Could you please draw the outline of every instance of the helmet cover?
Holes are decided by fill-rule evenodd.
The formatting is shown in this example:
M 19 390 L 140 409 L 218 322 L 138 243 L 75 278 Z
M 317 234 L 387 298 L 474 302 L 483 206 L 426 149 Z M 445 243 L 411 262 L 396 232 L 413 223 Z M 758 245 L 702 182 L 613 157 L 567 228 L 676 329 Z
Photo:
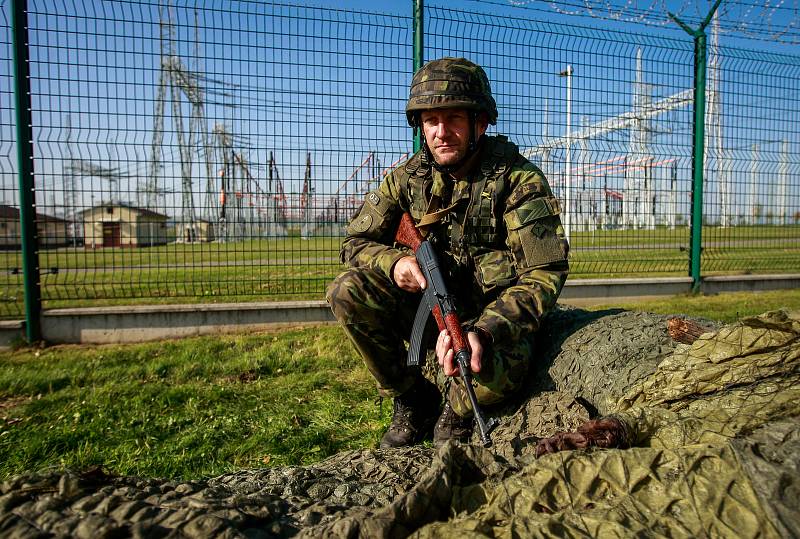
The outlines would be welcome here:
M 495 125 L 498 114 L 495 101 L 492 96 L 489 80 L 482 67 L 464 58 L 446 57 L 428 62 L 416 72 L 412 80 L 406 110 L 407 119 L 410 126 L 417 127 L 419 113 L 426 110 L 446 108 L 461 108 L 487 113 L 490 124 Z

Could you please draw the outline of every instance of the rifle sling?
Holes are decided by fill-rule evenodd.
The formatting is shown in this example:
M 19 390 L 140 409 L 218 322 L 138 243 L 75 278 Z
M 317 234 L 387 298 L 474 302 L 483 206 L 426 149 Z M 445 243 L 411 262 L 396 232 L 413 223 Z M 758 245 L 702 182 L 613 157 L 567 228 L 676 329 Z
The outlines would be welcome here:
M 432 225 L 440 222 L 443 218 L 454 210 L 458 206 L 458 201 L 445 208 L 441 209 L 425 214 L 416 225 L 419 229 L 425 230 Z

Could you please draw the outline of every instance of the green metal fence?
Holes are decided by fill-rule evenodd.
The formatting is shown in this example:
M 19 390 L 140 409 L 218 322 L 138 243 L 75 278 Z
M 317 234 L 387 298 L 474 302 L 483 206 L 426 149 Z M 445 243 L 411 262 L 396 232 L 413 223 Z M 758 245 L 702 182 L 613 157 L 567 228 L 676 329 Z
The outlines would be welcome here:
M 414 145 L 402 111 L 414 63 L 413 2 L 401 15 L 250 1 L 183 1 L 169 5 L 146 1 L 27 1 L 34 179 L 38 236 L 38 277 L 44 307 L 139 303 L 321 298 L 326 284 L 339 270 L 338 251 L 344 224 L 387 169 L 408 157 Z M 691 37 L 678 28 L 616 27 L 572 20 L 568 24 L 537 11 L 476 5 L 476 11 L 427 6 L 424 10 L 424 59 L 463 54 L 486 67 L 501 111 L 496 132 L 508 134 L 528 157 L 542 167 L 566 209 L 563 218 L 570 237 L 572 278 L 685 275 L 690 272 L 695 47 Z M 713 22 L 708 28 L 707 70 L 701 267 L 703 273 L 788 272 L 800 267 L 799 56 L 720 45 Z M 12 1 L 2 5 L 0 80 L 0 168 L 3 198 L 0 213 L 0 317 L 18 317 L 24 310 L 11 22 Z

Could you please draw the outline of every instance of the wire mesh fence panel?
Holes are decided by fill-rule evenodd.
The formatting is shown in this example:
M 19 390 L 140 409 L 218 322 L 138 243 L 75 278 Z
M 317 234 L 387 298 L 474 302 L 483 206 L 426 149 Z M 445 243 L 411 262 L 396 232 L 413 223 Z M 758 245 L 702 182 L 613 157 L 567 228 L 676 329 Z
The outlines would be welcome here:
M 706 144 L 702 267 L 705 274 L 737 272 L 795 272 L 800 265 L 800 152 L 800 58 L 721 46 L 712 39 L 709 49 L 709 85 L 707 93 L 709 106 L 706 116 Z
M 31 2 L 29 8 L 37 193 L 45 227 L 41 238 L 42 293 L 46 306 L 116 303 L 120 298 L 148 301 L 318 298 L 339 269 L 338 252 L 344 225 L 369 187 L 375 185 L 383 169 L 408 154 L 411 143 L 403 123 L 402 109 L 411 62 L 409 18 L 257 2 L 185 2 L 175 6 L 150 2 Z
M 30 57 L 40 275 L 44 307 L 166 302 L 322 298 L 326 285 L 341 268 L 337 254 L 346 222 L 387 171 L 411 155 L 411 134 L 403 112 L 412 70 L 412 17 L 406 16 L 252 1 L 155 3 L 143 0 L 104 2 L 29 0 Z M 682 32 L 631 25 L 624 28 L 573 19 L 567 24 L 539 11 L 489 4 L 471 11 L 430 5 L 424 12 L 425 61 L 445 55 L 465 56 L 486 67 L 500 109 L 497 133 L 507 134 L 525 156 L 542 168 L 562 206 L 562 220 L 571 244 L 572 277 L 687 275 L 689 262 L 693 132 L 694 43 Z M 709 32 L 702 270 L 706 273 L 794 271 L 800 261 L 798 162 L 798 56 L 720 46 L 714 23 Z M 3 174 L 0 231 L 1 317 L 19 316 L 23 307 L 9 2 L 2 6 L 0 93 L 0 169 Z
M 23 311 L 23 299 L 20 242 L 20 217 L 16 170 L 16 157 L 13 64 L 10 3 L 0 4 L 0 48 L 3 52 L 0 56 L 0 173 L 2 180 L 0 187 L 0 254 L 2 261 L 0 268 L 0 316 L 20 316 Z

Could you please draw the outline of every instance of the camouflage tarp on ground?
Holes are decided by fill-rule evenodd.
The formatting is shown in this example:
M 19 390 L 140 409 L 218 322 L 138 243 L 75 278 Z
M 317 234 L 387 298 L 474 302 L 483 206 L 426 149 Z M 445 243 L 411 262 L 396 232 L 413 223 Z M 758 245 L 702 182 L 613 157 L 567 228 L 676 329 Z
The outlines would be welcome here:
M 437 452 L 425 447 L 389 451 L 367 450 L 343 453 L 313 466 L 244 471 L 205 481 L 184 483 L 128 478 L 79 477 L 62 473 L 18 478 L 0 487 L 0 535 L 36 536 L 42 532 L 76 536 L 115 533 L 146 536 L 335 536 L 348 537 L 529 536 L 533 537 L 644 536 L 695 537 L 800 536 L 800 313 L 775 312 L 744 320 L 708 334 L 691 345 L 674 345 L 666 335 L 666 317 L 625 312 L 590 313 L 571 309 L 556 313 L 541 339 L 544 361 L 532 374 L 527 396 L 510 406 L 492 449 L 452 444 Z M 639 445 L 631 449 L 563 452 L 533 459 L 535 441 L 558 430 L 572 430 L 596 411 L 622 418 Z
M 338 535 L 403 535 L 408 526 L 403 520 L 421 503 L 429 514 L 434 506 L 445 520 L 429 523 L 414 532 L 415 537 L 469 536 L 546 537 L 668 536 L 673 537 L 780 537 L 800 535 L 800 325 L 800 313 L 776 312 L 745 320 L 702 337 L 692 345 L 682 345 L 659 364 L 654 373 L 634 385 L 610 410 L 625 422 L 640 446 L 631 449 L 557 453 L 535 460 L 527 453 L 512 465 L 496 460 L 486 449 L 447 447 L 436 456 L 433 473 L 423 479 L 418 488 L 370 517 L 338 522 L 321 531 Z M 551 372 L 560 369 L 557 360 Z

